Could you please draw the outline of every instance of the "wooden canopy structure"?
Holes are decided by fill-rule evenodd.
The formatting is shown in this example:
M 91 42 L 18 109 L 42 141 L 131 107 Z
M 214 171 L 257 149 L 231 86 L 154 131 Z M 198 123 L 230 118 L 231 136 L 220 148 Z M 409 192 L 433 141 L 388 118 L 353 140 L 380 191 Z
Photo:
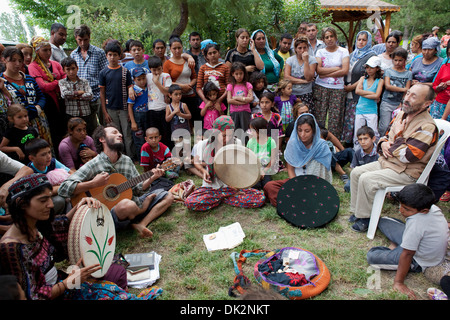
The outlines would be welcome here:
M 333 18 L 333 23 L 344 35 L 347 41 L 349 51 L 351 52 L 354 43 L 354 39 L 359 23 L 363 20 L 375 17 L 379 17 L 379 19 L 375 19 L 375 21 L 384 41 L 389 33 L 391 16 L 392 13 L 400 11 L 400 6 L 378 0 L 320 0 L 321 7 L 329 12 Z M 335 22 L 349 22 L 349 31 L 347 33 Z M 383 21 L 382 16 L 385 15 L 385 24 Z

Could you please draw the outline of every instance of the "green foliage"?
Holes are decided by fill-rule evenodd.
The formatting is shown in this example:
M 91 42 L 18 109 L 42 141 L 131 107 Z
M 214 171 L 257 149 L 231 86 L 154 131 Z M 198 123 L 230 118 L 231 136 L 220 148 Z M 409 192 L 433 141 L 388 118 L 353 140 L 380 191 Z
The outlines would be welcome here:
M 391 0 L 395 4 L 401 6 L 401 10 L 392 15 L 391 25 L 391 29 L 397 29 L 402 31 L 406 31 L 414 35 L 421 34 L 425 32 L 431 32 L 432 26 L 439 26 L 441 29 L 441 36 L 446 28 L 450 27 L 449 17 L 450 7 L 450 2 L 447 0 L 416 0 L 412 1 L 406 0 Z
M 22 22 L 18 14 L 15 10 L 13 13 L 9 13 L 3 12 L 5 13 L 0 14 L 0 38 L 11 41 L 24 43 L 28 42 L 28 37 L 27 32 L 30 38 L 35 35 L 35 31 L 33 27 L 29 25 L 26 21 Z

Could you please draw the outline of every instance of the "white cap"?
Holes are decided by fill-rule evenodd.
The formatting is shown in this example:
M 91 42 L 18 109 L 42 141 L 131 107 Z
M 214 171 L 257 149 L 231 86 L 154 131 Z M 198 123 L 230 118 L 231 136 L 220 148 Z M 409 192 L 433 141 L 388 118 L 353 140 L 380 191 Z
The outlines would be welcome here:
M 438 30 L 441 29 L 437 26 L 434 26 L 432 29 L 432 31 Z
M 367 65 L 373 68 L 378 67 L 382 66 L 381 65 L 381 59 L 377 56 L 374 56 L 370 57 L 368 61 L 367 61 L 365 65 Z

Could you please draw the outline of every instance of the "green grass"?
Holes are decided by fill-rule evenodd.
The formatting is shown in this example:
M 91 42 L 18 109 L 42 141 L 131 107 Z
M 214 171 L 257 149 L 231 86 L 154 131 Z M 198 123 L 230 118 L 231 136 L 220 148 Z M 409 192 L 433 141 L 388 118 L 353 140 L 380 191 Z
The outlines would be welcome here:
M 258 209 L 249 209 L 235 208 L 224 204 L 207 212 L 195 212 L 187 210 L 183 204 L 175 203 L 160 217 L 149 225 L 154 234 L 152 239 L 141 239 L 131 230 L 120 231 L 117 236 L 117 245 L 116 252 L 130 253 L 154 251 L 162 256 L 160 264 L 160 279 L 154 284 L 164 290 L 159 300 L 220 300 L 235 299 L 228 296 L 228 289 L 232 285 L 235 274 L 230 253 L 256 249 L 274 250 L 290 246 L 300 247 L 311 251 L 322 259 L 332 274 L 328 289 L 312 299 L 323 300 L 405 300 L 406 296 L 392 290 L 392 286 L 395 272 L 389 271 L 381 271 L 381 289 L 372 289 L 368 285 L 368 281 L 373 274 L 368 268 L 366 257 L 367 252 L 372 246 L 389 245 L 386 239 L 378 230 L 374 240 L 369 240 L 364 233 L 357 233 L 351 230 L 348 222 L 350 195 L 343 190 L 343 183 L 335 173 L 333 183 L 340 197 L 340 209 L 335 219 L 322 228 L 305 230 L 295 227 L 279 217 L 275 208 L 268 204 Z M 203 235 L 215 232 L 221 227 L 235 222 L 240 222 L 246 236 L 242 244 L 231 250 L 208 252 L 203 242 Z M 406 283 L 416 294 L 419 299 L 427 299 L 426 289 L 434 285 L 421 274 L 409 274 L 406 279 Z M 399 206 L 386 201 L 382 214 L 402 218 L 397 211 Z M 243 271 L 254 284 L 253 267 L 258 258 L 248 258 Z M 194 180 L 197 187 L 201 185 L 201 179 L 183 173 L 176 182 L 189 178 Z M 449 204 L 439 203 L 447 219 L 449 219 Z M 280 179 L 287 177 L 286 173 L 278 173 L 273 179 Z M 138 289 L 130 289 L 134 293 L 138 293 Z

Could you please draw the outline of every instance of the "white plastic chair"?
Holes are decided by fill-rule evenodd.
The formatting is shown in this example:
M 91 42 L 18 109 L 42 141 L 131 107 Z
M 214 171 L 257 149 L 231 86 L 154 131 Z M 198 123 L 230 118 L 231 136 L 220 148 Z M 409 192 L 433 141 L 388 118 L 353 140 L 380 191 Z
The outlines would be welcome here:
M 368 228 L 367 235 L 368 239 L 373 239 L 375 234 L 383 206 L 385 197 L 387 193 L 392 192 L 397 192 L 403 189 L 404 185 L 399 186 L 393 186 L 378 190 L 375 195 Z M 443 132 L 438 141 L 436 148 L 431 157 L 429 161 L 417 181 L 417 183 L 428 184 L 429 175 L 432 169 L 441 150 L 444 146 L 446 141 L 450 134 L 450 122 L 440 119 L 434 119 L 440 133 L 443 129 Z

